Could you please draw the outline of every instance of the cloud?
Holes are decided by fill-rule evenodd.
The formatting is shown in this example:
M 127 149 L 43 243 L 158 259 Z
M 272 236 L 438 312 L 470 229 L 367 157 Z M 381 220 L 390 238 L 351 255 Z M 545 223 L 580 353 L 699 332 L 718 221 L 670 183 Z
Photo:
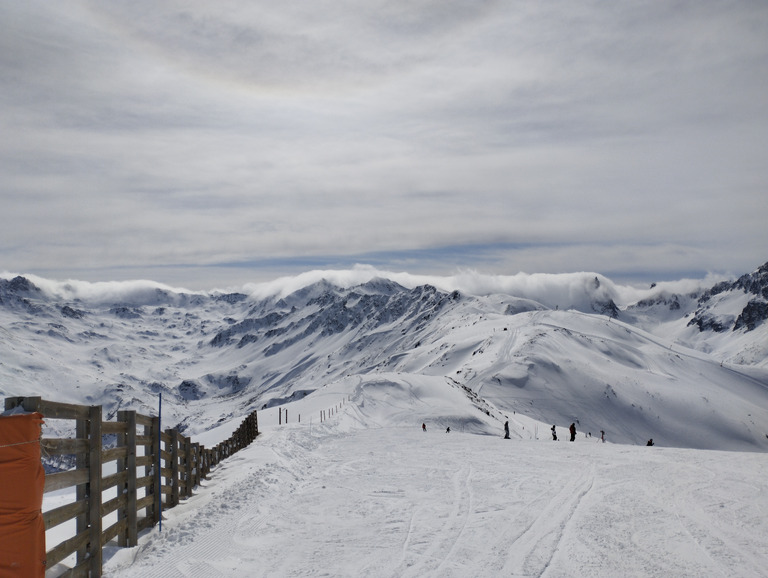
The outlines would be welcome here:
M 109 306 L 121 303 L 151 306 L 172 302 L 181 305 L 189 296 L 225 292 L 242 292 L 254 300 L 285 297 L 313 284 L 326 282 L 340 288 L 349 289 L 377 279 L 389 279 L 408 289 L 431 285 L 445 292 L 458 290 L 461 294 L 479 297 L 499 295 L 531 300 L 550 308 L 570 309 L 591 312 L 595 302 L 607 302 L 611 300 L 621 307 L 635 303 L 642 299 L 677 294 L 690 294 L 709 287 L 725 278 L 721 276 L 708 276 L 704 279 L 681 279 L 642 288 L 618 283 L 595 272 L 582 272 L 562 274 L 541 274 L 489 275 L 466 269 L 449 276 L 422 275 L 378 269 L 368 265 L 357 265 L 348 269 L 313 269 L 294 276 L 284 276 L 265 282 L 208 291 L 193 291 L 145 280 L 102 282 L 90 282 L 75 280 L 58 281 L 31 275 L 26 276 L 47 295 L 63 301 L 84 302 L 92 306 Z M 11 279 L 15 274 L 3 271 L 0 278 Z
M 74 3 L 53 6 L 32 0 L 0 7 L 0 104 L 5 112 L 0 121 L 0 248 L 3 267 L 54 276 L 159 275 L 169 283 L 199 284 L 200 268 L 245 263 L 360 262 L 375 254 L 379 266 L 454 271 L 473 252 L 500 272 L 595 270 L 654 276 L 677 272 L 750 269 L 765 260 L 768 170 L 762 152 L 768 148 L 767 39 L 768 9 L 763 2 L 653 4 L 450 2 L 317 2 L 280 6 L 258 2 Z

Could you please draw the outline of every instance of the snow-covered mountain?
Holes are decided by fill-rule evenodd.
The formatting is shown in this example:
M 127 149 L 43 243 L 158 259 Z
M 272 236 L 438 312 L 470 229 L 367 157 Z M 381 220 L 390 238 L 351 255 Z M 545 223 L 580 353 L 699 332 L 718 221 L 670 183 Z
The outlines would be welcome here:
M 643 443 L 652 436 L 660 446 L 768 451 L 768 264 L 734 281 L 661 283 L 642 290 L 619 285 L 595 273 L 501 277 L 473 275 L 429 280 L 363 268 L 350 272 L 319 272 L 233 292 L 187 292 L 148 282 L 116 283 L 57 282 L 32 276 L 0 275 L 0 396 L 33 395 L 71 403 L 102 404 L 110 416 L 120 408 L 155 413 L 158 393 L 163 393 L 164 421 L 196 434 L 251 411 L 298 400 L 334 383 L 386 373 L 390 384 L 413 376 L 437 378 L 451 396 L 458 390 L 466 399 L 466 416 L 481 413 L 489 433 L 514 413 L 558 427 L 576 422 L 581 433 L 607 431 L 614 442 Z

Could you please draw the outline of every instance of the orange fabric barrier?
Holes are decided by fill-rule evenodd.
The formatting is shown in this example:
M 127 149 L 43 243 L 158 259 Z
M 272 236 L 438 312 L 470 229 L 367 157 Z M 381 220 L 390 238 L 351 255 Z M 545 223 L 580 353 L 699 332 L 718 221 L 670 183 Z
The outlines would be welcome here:
M 35 577 L 44 577 L 46 560 L 45 531 L 41 510 L 45 480 L 45 475 L 40 456 L 40 441 L 43 416 L 38 413 L 0 416 L 0 578 Z

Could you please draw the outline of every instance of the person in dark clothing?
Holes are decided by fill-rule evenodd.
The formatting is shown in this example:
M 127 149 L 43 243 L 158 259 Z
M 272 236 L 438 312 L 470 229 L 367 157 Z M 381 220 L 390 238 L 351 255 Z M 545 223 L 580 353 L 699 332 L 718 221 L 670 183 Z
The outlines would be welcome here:
M 422 425 L 422 429 L 425 433 L 426 431 L 426 426 L 424 422 Z
M 551 429 L 552 434 L 553 438 L 553 441 L 557 441 L 556 427 L 554 424 Z
M 649 439 L 646 445 L 647 446 L 654 446 L 654 443 L 652 438 L 650 439 Z
M 504 439 L 510 439 L 509 426 L 508 421 L 506 421 L 504 425 L 505 434 Z
M 575 423 L 572 423 L 569 428 L 570 434 L 570 440 L 571 442 L 575 441 L 576 434 L 576 430 Z
M 448 427 L 447 426 L 446 433 L 450 433 L 450 427 Z

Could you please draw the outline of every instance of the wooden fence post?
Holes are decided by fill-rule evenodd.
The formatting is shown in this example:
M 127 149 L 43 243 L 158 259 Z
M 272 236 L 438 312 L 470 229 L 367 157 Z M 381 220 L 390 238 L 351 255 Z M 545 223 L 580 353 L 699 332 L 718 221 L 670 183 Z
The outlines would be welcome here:
M 120 410 L 117 415 L 117 420 L 126 424 L 126 434 L 118 436 L 118 444 L 127 446 L 127 455 L 124 466 L 127 473 L 127 478 L 124 488 L 127 495 L 127 502 L 125 510 L 118 510 L 118 520 L 126 519 L 126 531 L 119 533 L 118 542 L 120 547 L 133 547 L 138 543 L 137 514 L 137 485 L 136 444 L 137 428 L 136 411 Z
M 175 429 L 168 430 L 171 437 L 171 456 L 172 486 L 172 490 L 170 502 L 170 507 L 173 507 L 179 504 L 180 493 L 179 486 L 180 481 L 179 454 L 179 432 Z
M 185 451 L 185 472 L 186 488 L 185 497 L 188 498 L 192 496 L 193 483 L 192 474 L 192 470 L 193 466 L 192 461 L 192 453 L 191 438 L 184 437 Z
M 195 487 L 200 485 L 200 444 L 196 442 L 193 446 L 194 473 L 193 478 Z
M 88 458 L 89 478 L 87 496 L 88 494 L 88 522 L 90 530 L 88 549 L 88 554 L 90 562 L 90 571 L 92 576 L 101 576 L 102 562 L 102 547 L 101 543 L 102 527 L 101 507 L 102 503 L 102 462 L 101 458 L 102 448 L 102 406 L 90 406 L 89 415 L 89 451 Z
M 153 417 L 151 429 L 152 445 L 152 467 L 154 474 L 153 484 L 149 487 L 154 499 L 153 512 L 153 520 L 154 524 L 160 523 L 162 512 L 162 487 L 161 464 L 161 442 L 160 421 L 159 417 Z
M 89 427 L 87 419 L 76 419 L 76 438 L 85 440 L 88 444 L 88 437 Z M 77 516 L 76 521 L 76 536 L 88 530 L 88 515 L 87 511 Z M 76 470 L 80 471 L 84 469 L 87 473 L 88 467 L 88 456 L 83 453 L 76 453 Z M 86 484 L 80 484 L 76 486 L 76 501 L 79 502 L 89 499 L 88 494 L 88 488 Z M 87 544 L 77 550 L 76 561 L 77 565 L 83 564 L 87 559 Z

